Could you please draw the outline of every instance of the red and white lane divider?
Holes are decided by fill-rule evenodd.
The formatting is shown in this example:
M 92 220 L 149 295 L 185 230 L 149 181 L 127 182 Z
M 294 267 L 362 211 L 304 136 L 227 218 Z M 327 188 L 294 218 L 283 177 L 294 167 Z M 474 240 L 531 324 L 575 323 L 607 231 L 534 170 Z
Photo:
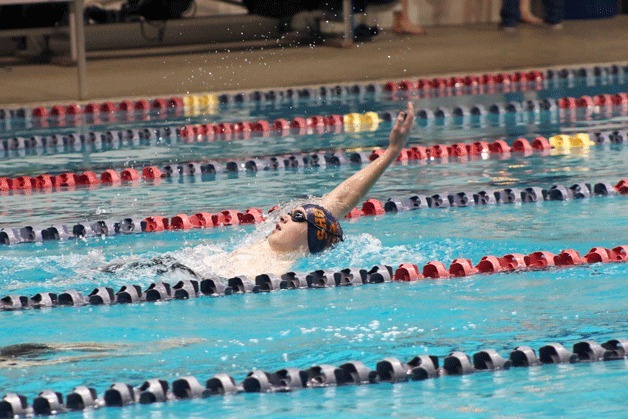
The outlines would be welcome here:
M 381 84 L 353 84 L 294 89 L 293 88 L 219 94 L 208 93 L 134 100 L 125 99 L 118 101 L 91 102 L 83 104 L 72 103 L 28 108 L 0 109 L 0 120 L 9 120 L 13 118 L 32 118 L 40 121 L 53 120 L 62 121 L 67 125 L 79 125 L 83 117 L 110 122 L 134 119 L 146 119 L 146 115 L 151 111 L 163 116 L 187 114 L 197 109 L 212 108 L 219 104 L 245 102 L 275 102 L 297 98 L 341 97 L 353 94 L 374 93 L 384 91 L 388 93 L 407 92 L 417 92 L 426 96 L 435 97 L 465 95 L 487 94 L 545 88 L 545 80 L 554 81 L 567 80 L 576 77 L 586 78 L 591 82 L 595 82 L 594 76 L 604 79 L 614 77 L 623 80 L 628 73 L 628 67 L 624 63 L 607 66 L 601 66 L 567 69 L 552 69 L 491 73 L 444 77 L 409 79 L 398 81 L 388 81 Z
M 18 192 L 37 190 L 48 193 L 83 186 L 115 186 L 125 182 L 149 181 L 152 186 L 156 184 L 156 180 L 175 177 L 194 177 L 224 173 L 253 172 L 268 170 L 293 170 L 300 167 L 335 167 L 348 164 L 364 164 L 376 159 L 385 151 L 381 147 L 369 151 L 326 151 L 221 161 L 194 161 L 178 164 L 167 164 L 163 166 L 150 165 L 142 168 L 108 169 L 100 173 L 89 171 L 75 173 L 47 174 L 11 177 L 0 177 L 0 193 L 9 191 Z M 544 153 L 553 148 L 564 150 L 589 147 L 596 144 L 612 141 L 624 141 L 623 135 L 618 132 L 596 132 L 591 135 L 584 133 L 570 135 L 559 134 L 549 138 L 538 136 L 531 140 L 522 137 L 517 139 L 510 146 L 503 138 L 492 142 L 482 141 L 424 146 L 417 145 L 403 149 L 397 159 L 399 163 L 411 161 L 431 161 L 441 163 L 457 162 L 461 163 L 488 156 L 515 153 L 527 156 L 536 152 Z
M 395 281 L 408 282 L 432 279 L 448 279 L 476 275 L 526 271 L 575 266 L 597 263 L 628 263 L 628 245 L 621 245 L 610 249 L 602 247 L 594 247 L 582 257 L 575 249 L 566 249 L 557 254 L 546 251 L 537 251 L 526 255 L 517 253 L 513 253 L 502 256 L 486 255 L 475 265 L 467 258 L 454 258 L 448 269 L 442 261 L 433 260 L 421 267 L 411 262 L 401 264 L 395 269 L 387 265 L 379 265 L 368 269 L 348 268 L 337 271 L 330 269 L 321 269 L 306 273 L 288 272 L 279 276 L 261 273 L 253 278 L 241 275 L 224 280 L 213 278 L 202 279 L 187 271 L 195 279 L 183 280 L 172 286 L 164 282 L 153 283 L 145 291 L 137 284 L 125 284 L 117 293 L 110 287 L 97 287 L 87 295 L 75 290 L 69 290 L 58 294 L 51 292 L 41 292 L 30 298 L 15 294 L 7 295 L 0 299 L 0 310 L 18 310 L 47 307 L 122 304 L 162 301 L 177 299 L 189 299 L 205 296 L 222 296 L 240 293 L 254 293 L 275 291 L 287 289 L 322 288 L 363 285 Z
M 208 228 L 244 224 L 253 224 L 265 221 L 263 210 L 256 208 L 250 208 L 243 212 L 231 209 L 220 211 L 215 213 L 201 212 L 191 215 L 181 213 L 172 217 L 150 216 L 142 219 L 124 218 L 120 221 L 106 220 L 79 223 L 72 225 L 63 224 L 46 226 L 6 227 L 0 228 L 0 245 L 68 240 L 86 237 L 174 230 L 185 230 L 197 228 Z M 416 194 L 406 197 L 393 197 L 383 202 L 373 198 L 364 202 L 360 208 L 356 207 L 345 217 L 354 219 L 363 216 L 379 216 L 387 213 L 428 208 L 468 207 L 479 205 L 505 204 L 559 200 L 585 199 L 595 196 L 628 195 L 628 179 L 622 179 L 613 186 L 607 182 L 599 182 L 595 184 L 578 183 L 568 187 L 558 184 L 546 189 L 538 187 L 516 188 L 509 188 L 493 190 L 487 189 L 473 193 L 466 191 L 455 193 L 440 193 L 429 195 Z M 279 208 L 274 206 L 269 213 Z

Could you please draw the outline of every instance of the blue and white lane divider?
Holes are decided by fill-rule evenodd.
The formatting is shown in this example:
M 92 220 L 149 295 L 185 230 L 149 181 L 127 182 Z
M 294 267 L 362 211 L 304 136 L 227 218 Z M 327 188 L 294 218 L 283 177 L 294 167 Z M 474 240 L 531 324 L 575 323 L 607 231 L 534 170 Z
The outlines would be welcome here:
M 570 350 L 560 343 L 551 342 L 535 350 L 525 345 L 517 345 L 506 359 L 494 349 L 485 349 L 470 356 L 466 352 L 454 351 L 443 357 L 432 355 L 417 355 L 405 362 L 391 356 L 381 360 L 371 369 L 359 360 L 348 361 L 339 366 L 321 364 L 302 370 L 289 365 L 273 373 L 254 368 L 240 383 L 226 373 L 218 373 L 203 382 L 193 376 L 180 377 L 170 383 L 163 379 L 149 379 L 136 386 L 122 382 L 114 383 L 100 396 L 93 387 L 77 386 L 63 398 L 62 394 L 53 390 L 45 390 L 39 393 L 30 406 L 26 396 L 13 392 L 6 393 L 0 401 L 0 418 L 27 417 L 38 415 L 56 415 L 68 412 L 83 411 L 87 412 L 104 407 L 122 407 L 137 404 L 169 403 L 173 401 L 250 393 L 283 393 L 318 388 L 357 385 L 376 385 L 380 383 L 399 383 L 489 372 L 504 371 L 514 368 L 534 368 L 548 364 L 582 363 L 618 361 L 626 360 L 628 353 L 628 340 L 619 337 L 600 344 L 592 340 L 575 342 Z M 0 349 L 20 353 L 17 345 Z

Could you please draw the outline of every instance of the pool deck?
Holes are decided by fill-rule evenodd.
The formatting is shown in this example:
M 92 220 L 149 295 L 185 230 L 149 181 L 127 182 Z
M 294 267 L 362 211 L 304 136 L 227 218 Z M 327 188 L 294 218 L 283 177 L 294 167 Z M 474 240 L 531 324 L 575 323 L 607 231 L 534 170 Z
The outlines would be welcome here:
M 503 31 L 495 24 L 478 24 L 461 26 L 431 27 L 427 36 L 404 37 L 384 32 L 372 41 L 345 48 L 325 46 L 281 46 L 275 41 L 254 44 L 244 43 L 238 46 L 198 45 L 184 47 L 98 52 L 88 52 L 87 74 L 89 99 L 151 97 L 206 92 L 239 91 L 252 89 L 348 82 L 360 82 L 506 70 L 605 63 L 628 63 L 628 15 L 620 15 L 611 19 L 597 20 L 565 21 L 563 30 L 522 25 L 514 32 Z M 10 57 L 0 57 L 0 106 L 22 105 L 77 101 L 77 68 L 48 64 L 33 64 Z

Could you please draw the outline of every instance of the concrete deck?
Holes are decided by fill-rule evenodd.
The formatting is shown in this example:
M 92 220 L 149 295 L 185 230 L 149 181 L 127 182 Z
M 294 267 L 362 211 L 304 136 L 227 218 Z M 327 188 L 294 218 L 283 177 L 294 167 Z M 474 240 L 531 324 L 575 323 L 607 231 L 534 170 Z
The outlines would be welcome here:
M 521 25 L 514 33 L 503 31 L 493 24 L 430 28 L 427 36 L 405 37 L 384 32 L 372 41 L 347 48 L 336 48 L 328 46 L 297 46 L 281 45 L 274 41 L 254 44 L 246 43 L 235 46 L 205 45 L 160 49 L 88 53 L 88 90 L 90 99 L 163 96 L 196 92 L 215 92 L 304 85 L 421 77 L 442 74 L 465 73 L 598 63 L 628 62 L 628 15 L 621 15 L 609 20 L 565 21 L 563 30 Z M 74 67 L 25 63 L 10 57 L 2 57 L 0 61 L 0 102 L 1 106 L 71 101 L 77 98 L 77 73 Z

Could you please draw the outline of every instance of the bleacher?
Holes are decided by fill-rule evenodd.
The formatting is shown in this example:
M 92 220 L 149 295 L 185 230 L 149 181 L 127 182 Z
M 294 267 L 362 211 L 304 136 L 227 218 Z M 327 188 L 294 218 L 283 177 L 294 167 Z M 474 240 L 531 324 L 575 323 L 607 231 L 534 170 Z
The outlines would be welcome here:
M 241 2 L 237 0 L 220 0 L 220 2 L 231 6 L 226 13 L 219 13 L 226 8 L 205 8 L 202 13 L 180 19 L 153 21 L 142 19 L 137 21 L 100 24 L 84 24 L 85 50 L 90 51 L 149 47 L 231 42 L 260 39 L 279 36 L 278 21 L 275 19 L 247 14 Z M 0 37 L 5 41 L 9 38 L 24 37 L 32 39 L 45 37 L 51 52 L 57 55 L 66 55 L 71 52 L 70 41 L 72 30 L 71 25 L 10 29 L 0 29 Z M 0 5 L 33 3 L 33 0 L 0 0 Z M 6 42 L 1 52 L 10 54 L 16 52 L 16 47 Z M 51 0 L 71 3 L 75 0 Z
M 137 21 L 87 25 L 84 22 L 84 0 L 48 0 L 44 2 L 37 0 L 0 0 L 0 6 L 58 2 L 67 3 L 69 8 L 69 19 L 67 25 L 35 28 L 0 29 L 0 40 L 4 41 L 0 46 L 0 54 L 17 54 L 22 57 L 42 60 L 41 52 L 45 53 L 46 58 L 61 64 L 76 64 L 78 69 L 79 99 L 87 96 L 85 61 L 86 51 L 119 50 L 132 48 L 167 47 L 195 44 L 228 43 L 274 38 L 280 36 L 278 19 L 270 18 L 248 14 L 240 0 L 220 0 L 220 2 L 240 8 L 241 12 L 226 14 L 222 13 L 185 17 L 179 19 L 152 21 L 141 19 Z M 20 52 L 15 44 L 9 40 L 13 38 L 27 39 L 30 48 Z M 33 51 L 32 45 L 35 45 L 41 49 Z M 41 42 L 31 42 L 38 38 Z
M 228 14 L 217 14 L 206 16 L 194 16 L 171 20 L 149 21 L 142 19 L 132 22 L 124 22 L 90 25 L 84 24 L 84 0 L 0 0 L 0 6 L 58 2 L 66 2 L 69 8 L 69 20 L 67 26 L 59 26 L 38 28 L 0 29 L 0 39 L 44 37 L 47 56 L 61 55 L 66 58 L 56 61 L 63 63 L 76 63 L 78 71 L 78 90 L 80 99 L 87 97 L 86 70 L 86 51 L 173 46 L 196 44 L 222 43 L 272 39 L 281 36 L 278 19 L 248 14 L 240 0 L 211 0 L 242 8 L 242 13 Z M 345 45 L 352 43 L 351 12 L 351 0 L 343 0 L 343 10 L 348 17 L 344 26 L 344 35 L 338 44 Z M 6 42 L 4 49 L 0 46 L 0 53 L 7 53 Z
M 196 0 L 195 4 L 179 19 L 150 21 L 143 18 L 134 21 L 97 24 L 83 24 L 85 36 L 85 51 L 100 51 L 137 48 L 164 47 L 183 45 L 222 43 L 275 39 L 284 35 L 280 29 L 281 22 L 274 18 L 248 14 L 241 0 Z M 76 52 L 71 50 L 72 24 L 68 26 L 55 26 L 39 28 L 0 29 L 0 39 L 5 40 L 16 37 L 41 38 L 46 37 L 47 52 L 57 56 L 62 55 L 76 57 Z M 36 0 L 0 0 L 0 5 L 36 3 Z M 0 53 L 11 54 L 16 52 L 16 46 L 5 41 L 4 48 L 0 46 Z M 77 0 L 49 0 L 56 2 L 65 2 L 76 7 Z M 344 0 L 350 6 L 351 0 Z

